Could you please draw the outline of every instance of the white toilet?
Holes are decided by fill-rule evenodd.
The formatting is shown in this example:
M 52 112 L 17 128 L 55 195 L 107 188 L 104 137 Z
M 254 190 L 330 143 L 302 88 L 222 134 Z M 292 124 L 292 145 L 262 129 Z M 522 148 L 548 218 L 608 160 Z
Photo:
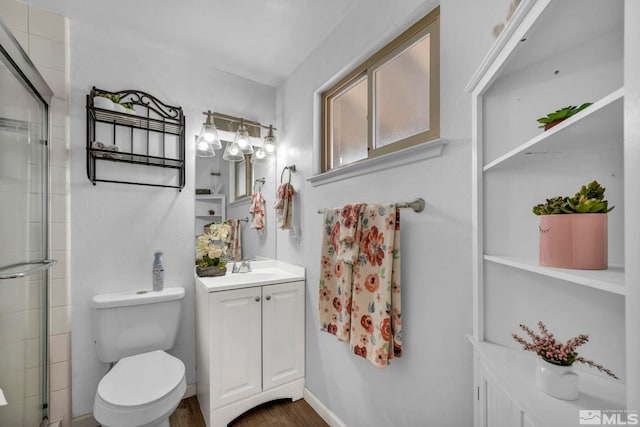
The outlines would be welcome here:
M 137 291 L 97 295 L 92 299 L 95 316 L 95 341 L 98 357 L 103 362 L 116 363 L 100 381 L 94 401 L 94 417 L 104 427 L 169 427 L 169 417 L 178 405 L 186 390 L 185 367 L 182 361 L 164 351 L 173 347 L 177 335 L 182 303 L 185 293 L 183 288 L 176 287 L 155 291 Z

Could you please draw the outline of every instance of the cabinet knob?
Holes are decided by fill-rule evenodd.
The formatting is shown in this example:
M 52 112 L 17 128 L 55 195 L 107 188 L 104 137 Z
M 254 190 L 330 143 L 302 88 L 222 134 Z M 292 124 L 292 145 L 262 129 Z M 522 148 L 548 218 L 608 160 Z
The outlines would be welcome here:
M 259 302 L 260 301 L 260 297 L 258 296 L 256 296 L 255 299 L 256 302 Z
M 269 301 L 271 300 L 271 295 L 267 295 L 269 296 L 266 296 L 266 300 Z

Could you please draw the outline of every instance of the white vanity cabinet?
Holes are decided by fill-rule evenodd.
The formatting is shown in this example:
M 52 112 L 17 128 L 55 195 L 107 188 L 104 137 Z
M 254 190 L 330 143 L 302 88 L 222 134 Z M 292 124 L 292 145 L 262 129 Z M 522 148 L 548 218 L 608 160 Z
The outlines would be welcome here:
M 208 427 L 225 426 L 239 415 L 256 406 L 274 399 L 289 398 L 296 400 L 302 398 L 304 386 L 304 329 L 305 325 L 304 300 L 304 270 L 299 274 L 290 271 L 281 275 L 273 271 L 267 273 L 255 268 L 252 273 L 228 275 L 221 278 L 196 278 L 197 358 L 198 398 L 202 412 Z

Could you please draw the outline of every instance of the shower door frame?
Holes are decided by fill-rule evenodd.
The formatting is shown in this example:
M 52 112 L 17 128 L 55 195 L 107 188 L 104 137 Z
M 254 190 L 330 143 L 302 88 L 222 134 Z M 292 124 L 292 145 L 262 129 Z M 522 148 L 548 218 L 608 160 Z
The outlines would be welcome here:
M 53 92 L 26 53 L 0 17 L 0 55 L 4 56 L 22 81 L 30 88 L 32 92 L 42 103 L 44 107 L 44 118 L 46 122 L 44 133 L 43 143 L 46 147 L 45 156 L 46 173 L 43 174 L 43 221 L 45 222 L 47 231 L 43 236 L 44 261 L 49 261 L 50 250 L 49 241 L 50 213 L 49 205 L 50 193 L 50 157 L 49 153 L 50 147 L 49 143 L 51 131 L 50 108 Z M 48 403 L 50 398 L 49 391 L 49 338 L 50 334 L 48 317 L 49 311 L 49 297 L 48 293 L 49 283 L 49 275 L 47 270 L 54 262 L 48 262 L 46 266 L 30 270 L 24 273 L 26 275 L 36 271 L 45 270 L 44 277 L 44 305 L 44 321 L 42 342 L 44 358 L 43 362 L 42 379 L 42 412 L 43 418 L 40 427 L 48 425 Z

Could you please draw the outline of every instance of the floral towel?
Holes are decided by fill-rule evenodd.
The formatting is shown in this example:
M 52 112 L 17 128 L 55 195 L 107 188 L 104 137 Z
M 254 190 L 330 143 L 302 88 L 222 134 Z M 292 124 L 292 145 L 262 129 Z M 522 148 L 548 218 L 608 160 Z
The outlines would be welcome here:
M 359 245 L 361 233 L 361 223 L 366 205 L 364 204 L 356 204 L 354 205 L 346 205 L 341 210 L 339 237 L 338 248 L 338 259 L 346 263 L 353 264 L 357 260 L 359 253 Z
M 241 241 L 241 221 L 237 219 L 229 219 L 227 222 L 229 223 L 230 227 L 229 233 L 227 241 L 228 242 L 227 251 L 227 256 L 231 259 L 237 261 L 242 260 Z
M 291 226 L 292 202 L 295 191 L 292 185 L 288 183 L 284 183 L 279 186 L 277 193 L 277 199 L 274 207 L 276 211 L 276 223 L 279 228 L 284 229 L 289 229 Z
M 321 329 L 336 336 L 342 341 L 349 342 L 350 338 L 351 320 L 350 316 L 351 294 L 352 283 L 351 278 L 352 266 L 337 259 L 341 224 L 341 209 L 327 209 L 324 214 L 322 247 L 319 310 L 319 316 Z
M 386 367 L 390 359 L 402 356 L 401 327 L 400 260 L 400 231 L 399 210 L 392 204 L 366 206 L 360 226 L 359 254 L 354 265 L 339 260 L 336 254 L 339 249 L 339 241 L 341 230 L 341 210 L 329 210 L 325 211 L 320 284 L 320 321 L 321 329 L 336 336 L 343 341 L 349 341 L 353 353 L 367 359 L 380 368 Z
M 361 230 L 360 255 L 353 272 L 353 294 L 351 306 L 351 335 L 350 344 L 355 354 L 367 359 L 380 368 L 385 367 L 391 359 L 402 356 L 401 325 L 400 248 L 400 218 L 399 209 L 392 203 L 382 205 L 368 205 L 365 209 Z
M 251 199 L 249 212 L 252 216 L 251 223 L 251 228 L 258 230 L 264 229 L 265 225 L 265 209 L 264 211 L 265 200 L 263 196 L 260 192 L 256 192 L 252 194 Z

